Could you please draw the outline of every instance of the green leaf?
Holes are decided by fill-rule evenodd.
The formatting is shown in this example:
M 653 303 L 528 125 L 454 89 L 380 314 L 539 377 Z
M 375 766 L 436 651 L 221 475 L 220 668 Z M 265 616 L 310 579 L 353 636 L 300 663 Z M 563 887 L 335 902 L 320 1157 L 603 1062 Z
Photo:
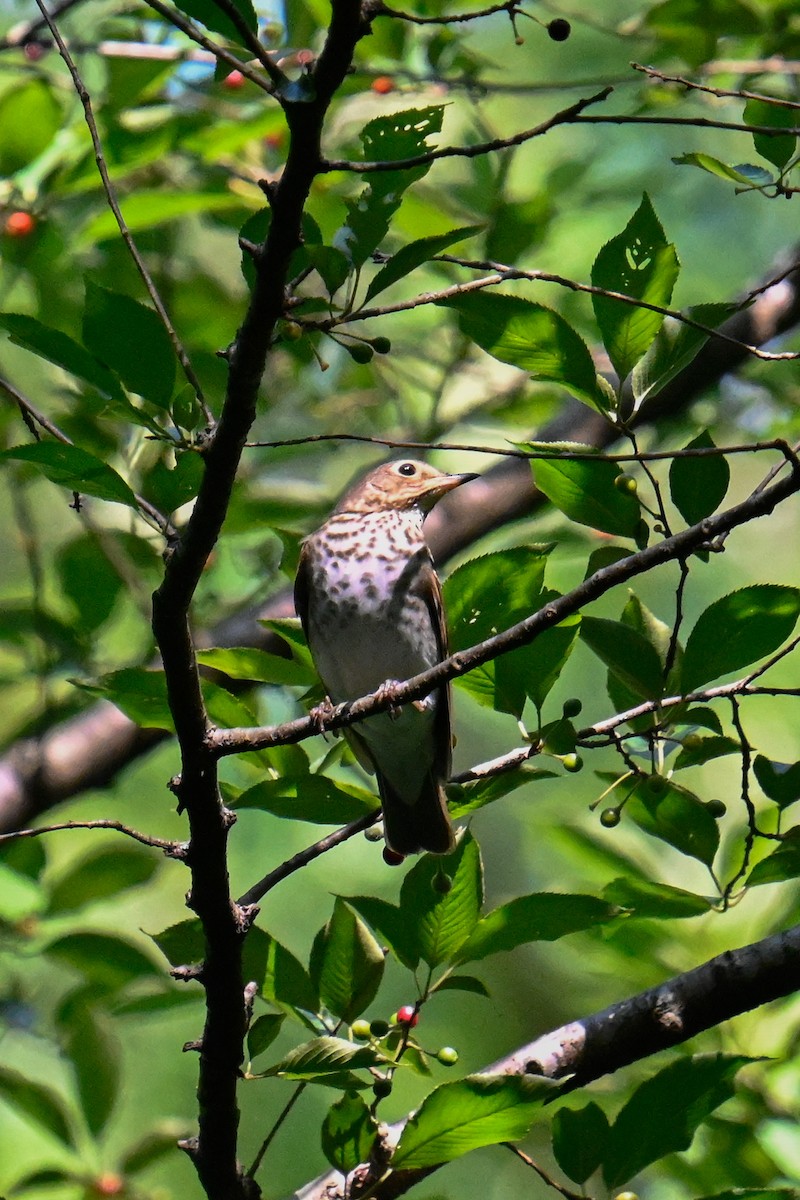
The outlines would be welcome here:
M 556 1113 L 552 1125 L 553 1152 L 560 1169 L 576 1183 L 583 1184 L 601 1164 L 610 1127 L 605 1113 L 593 1100 L 580 1109 L 563 1108 Z
M 8 449 L 0 453 L 0 459 L 12 459 L 30 463 L 51 481 L 72 491 L 125 505 L 134 509 L 138 508 L 136 498 L 128 485 L 116 471 L 94 455 L 76 446 L 53 441 L 43 441 Z
M 131 667 L 108 673 L 93 681 L 72 681 L 81 689 L 108 699 L 141 728 L 174 729 L 172 718 L 167 697 L 165 677 L 162 670 Z
M 520 945 L 535 941 L 554 941 L 569 934 L 585 930 L 612 920 L 619 915 L 617 908 L 593 896 L 577 894 L 534 893 L 513 899 L 488 913 L 477 924 L 472 934 L 455 956 L 456 963 L 476 961 L 498 952 L 511 950 Z
M 581 626 L 581 638 L 606 665 L 614 676 L 639 698 L 656 699 L 662 695 L 664 686 L 663 667 L 657 651 L 648 639 L 626 623 L 603 618 L 584 617 Z
M 598 377 L 591 354 L 586 344 L 567 321 L 557 313 L 541 305 L 508 294 L 477 292 L 461 295 L 439 303 L 457 311 L 462 332 L 493 357 L 527 371 L 533 379 L 560 384 L 580 400 L 601 413 L 609 412 L 612 399 L 606 385 Z
M 111 614 L 123 587 L 121 578 L 111 565 L 95 536 L 87 533 L 64 544 L 57 553 L 56 563 L 62 592 L 68 597 L 79 617 L 81 629 L 95 630 L 102 626 Z
M 113 292 L 87 281 L 83 328 L 84 343 L 92 353 L 121 377 L 127 388 L 162 408 L 169 408 L 175 382 L 176 356 L 168 335 L 157 312 L 126 295 Z
M 213 0 L 179 0 L 176 6 L 193 20 L 198 21 L 212 31 L 220 34 L 224 37 L 241 45 L 245 43 L 235 24 Z M 243 19 L 248 29 L 253 33 L 257 33 L 258 25 L 256 13 L 250 0 L 231 0 L 233 6 Z
M 648 196 L 644 194 L 641 204 L 623 232 L 611 240 L 600 250 L 592 269 L 592 285 L 606 290 L 620 292 L 643 302 L 664 307 L 668 306 L 680 267 L 674 246 L 668 243 Z M 606 349 L 621 382 L 627 378 L 634 366 L 652 344 L 663 321 L 663 314 L 600 295 L 592 295 L 592 303 Z
M 672 846 L 683 854 L 697 859 L 709 867 L 712 863 L 719 845 L 719 830 L 717 821 L 696 795 L 658 775 L 638 780 L 630 795 L 624 811 L 645 831 Z
M 415 925 L 408 921 L 406 913 L 400 908 L 378 897 L 366 896 L 349 896 L 343 897 L 352 908 L 356 909 L 378 935 L 389 947 L 400 962 L 410 970 L 415 970 L 418 964 L 420 955 Z
M 64 369 L 97 390 L 106 397 L 121 400 L 124 395 L 117 377 L 82 346 L 60 330 L 50 328 L 27 314 L 6 313 L 0 315 L 0 327 L 8 332 L 13 343 Z
M 637 917 L 660 919 L 687 918 L 704 914 L 713 909 L 713 902 L 707 898 L 675 887 L 649 880 L 621 877 L 610 882 L 603 890 L 603 898 L 611 904 L 632 910 Z
M 25 81 L 18 76 L 13 86 L 6 88 L 0 98 L 0 175 L 8 177 L 30 164 L 48 147 L 61 128 L 63 115 L 54 91 L 43 77 L 31 76 Z
M 642 515 L 638 499 L 626 491 L 620 491 L 614 483 L 622 472 L 617 464 L 606 460 L 538 460 L 533 468 L 536 485 L 556 507 L 572 520 L 607 533 L 638 539 L 642 524 Z
M 0 844 L 0 861 L 11 870 L 25 878 L 36 880 L 40 877 L 47 864 L 47 857 L 42 838 L 24 838 Z
M 800 614 L 800 589 L 768 584 L 755 584 L 735 591 L 712 603 L 699 617 L 688 639 L 682 668 L 682 690 L 687 693 L 722 676 L 751 665 L 776 650 L 790 636 Z
M 170 467 L 160 458 L 147 474 L 142 490 L 147 498 L 162 512 L 170 514 L 193 499 L 199 490 L 204 472 L 202 457 L 194 451 L 183 451 L 177 453 L 174 467 Z
M 156 228 L 196 213 L 240 213 L 246 206 L 241 197 L 229 191 L 212 191 L 197 192 L 185 191 L 167 192 L 153 189 L 125 197 L 125 221 L 130 232 L 135 233 Z M 84 250 L 98 242 L 119 237 L 118 226 L 113 214 L 107 208 L 91 218 L 86 225 L 76 236 L 75 250 Z
M 698 523 L 717 509 L 726 495 L 730 480 L 730 469 L 726 459 L 721 456 L 709 456 L 676 458 L 672 460 L 669 473 L 670 491 L 673 502 L 689 526 Z M 713 448 L 715 444 L 707 430 L 688 443 L 686 449 Z
M 483 874 L 479 847 L 467 830 L 454 851 L 445 857 L 427 855 L 420 858 L 406 876 L 401 887 L 400 906 L 404 919 L 414 927 L 420 957 L 430 968 L 452 959 L 474 929 L 479 918 L 483 897 Z
M 674 770 L 680 770 L 692 766 L 700 765 L 704 763 L 723 756 L 741 753 L 741 743 L 734 739 L 726 736 L 714 736 L 705 738 L 699 738 L 691 744 L 682 748 L 677 757 L 674 764 Z
M 352 1071 L 383 1065 L 390 1061 L 371 1046 L 358 1045 L 337 1037 L 323 1036 L 308 1041 L 296 1047 L 277 1063 L 262 1073 L 264 1077 L 279 1077 L 292 1080 L 323 1083 L 329 1086 L 362 1087 L 367 1086 L 367 1081 L 353 1075 Z
M 336 898 L 331 918 L 318 934 L 313 946 L 309 967 L 310 975 L 322 1001 L 333 1014 L 349 1024 L 367 1008 L 376 995 L 382 979 L 385 962 L 382 950 L 364 923 L 341 898 Z
M 495 776 L 460 785 L 449 784 L 447 789 L 449 801 L 449 811 L 452 818 L 462 818 L 493 802 L 504 797 L 525 784 L 541 779 L 558 778 L 557 772 L 535 768 L 526 762 L 517 768 Z
M 248 1055 L 252 1061 L 270 1046 L 278 1036 L 285 1018 L 285 1013 L 263 1013 L 251 1023 L 247 1036 Z
M 672 162 L 678 165 L 690 165 L 695 166 L 709 173 L 748 188 L 756 186 L 768 186 L 773 182 L 772 175 L 763 168 L 747 164 L 739 164 L 735 166 L 731 166 L 708 154 L 700 152 L 691 152 L 672 158 Z
M 136 980 L 159 978 L 161 973 L 157 965 L 134 944 L 117 936 L 88 932 L 77 932 L 62 936 L 41 947 L 41 953 L 81 973 L 88 982 L 107 992 L 117 992 Z
M 372 279 L 367 290 L 364 301 L 366 303 L 401 279 L 407 276 L 419 266 L 433 258 L 452 245 L 473 236 L 481 230 L 482 226 L 465 226 L 440 234 L 418 239 L 404 246 L 388 260 Z
M 633 393 L 637 408 L 643 404 L 645 400 L 654 398 L 668 383 L 692 361 L 700 349 L 708 340 L 709 335 L 687 323 L 671 317 L 666 317 L 647 353 L 634 367 L 631 380 Z M 722 303 L 711 303 L 689 307 L 686 311 L 686 316 L 710 328 L 717 328 L 734 310 L 735 306 Z
M 249 788 L 236 799 L 234 807 L 239 810 L 246 808 L 269 812 L 279 817 L 319 824 L 346 824 L 377 810 L 379 802 L 374 794 L 358 787 L 336 783 L 325 776 L 306 773 L 298 776 L 287 776 L 277 779 L 265 779 Z
M 785 881 L 800 876 L 800 831 L 796 828 L 787 832 L 777 849 L 754 866 L 746 880 L 746 886 L 756 886 Z
M 349 1174 L 354 1168 L 368 1159 L 378 1133 L 378 1124 L 362 1098 L 352 1093 L 346 1093 L 329 1110 L 323 1122 L 321 1133 L 321 1146 L 326 1159 L 334 1169 L 345 1175 Z
M 616 1118 L 607 1141 L 603 1164 L 603 1178 L 608 1187 L 618 1187 L 651 1163 L 671 1153 L 688 1149 L 698 1128 L 715 1109 L 734 1094 L 734 1076 L 744 1065 L 755 1060 L 742 1055 L 709 1054 L 678 1059 L 637 1087 Z
M 0 1096 L 16 1111 L 41 1130 L 50 1134 L 67 1147 L 75 1148 L 76 1144 L 70 1125 L 68 1112 L 60 1097 L 48 1087 L 33 1082 L 11 1069 L 0 1066 Z
M 28 1191 L 40 1192 L 42 1188 L 58 1185 L 71 1184 L 81 1187 L 85 1185 L 85 1173 L 77 1171 L 73 1171 L 57 1168 L 42 1168 L 25 1174 L 16 1180 L 8 1192 L 9 1196 L 22 1194 Z
M 429 1094 L 405 1126 L 391 1160 L 391 1165 L 395 1170 L 423 1168 L 451 1161 L 477 1148 L 520 1139 L 525 1135 L 542 1106 L 558 1085 L 550 1080 L 521 1075 L 474 1075 L 459 1081 L 442 1085 Z
M 348 203 L 346 222 L 334 237 L 334 247 L 346 255 L 353 266 L 360 267 L 380 244 L 388 231 L 390 221 L 402 202 L 404 192 L 411 184 L 426 174 L 431 164 L 424 164 L 417 167 L 400 171 L 382 171 L 368 175 L 368 184 L 358 197 Z M 378 117 L 370 121 L 361 132 L 364 160 L 369 161 L 394 161 L 412 157 L 429 149 L 427 138 L 441 131 L 443 105 L 427 107 Z
M 474 976 L 457 974 L 445 975 L 435 986 L 435 991 L 439 992 L 447 990 L 457 990 L 479 995 L 488 998 L 490 993 L 484 982 Z
M 48 915 L 61 914 L 77 910 L 88 904 L 108 899 L 149 880 L 158 868 L 158 859 L 152 850 L 132 845 L 120 845 L 113 849 L 97 849 L 73 864 L 56 881 L 51 889 L 47 911 Z
M 776 128 L 795 128 L 798 124 L 798 112 L 796 108 L 791 108 L 767 99 L 751 99 L 746 102 L 743 112 L 744 122 L 750 125 Z M 796 135 L 775 136 L 753 133 L 753 140 L 756 151 L 780 170 L 784 168 L 794 156 L 796 148 Z
M 295 660 L 250 647 L 216 648 L 199 651 L 197 657 L 201 664 L 219 671 L 232 679 L 279 685 L 308 687 L 316 682 L 316 677 L 306 665 Z
M 112 1113 L 119 1093 L 121 1064 L 118 1044 L 112 1034 L 107 1014 L 88 1003 L 83 991 L 67 995 L 56 1016 L 64 1038 L 64 1050 L 74 1069 L 81 1109 L 90 1132 L 96 1136 L 104 1129 Z
M 757 755 L 753 765 L 756 778 L 765 795 L 782 809 L 800 799 L 800 762 L 789 764 L 772 761 L 761 755 Z

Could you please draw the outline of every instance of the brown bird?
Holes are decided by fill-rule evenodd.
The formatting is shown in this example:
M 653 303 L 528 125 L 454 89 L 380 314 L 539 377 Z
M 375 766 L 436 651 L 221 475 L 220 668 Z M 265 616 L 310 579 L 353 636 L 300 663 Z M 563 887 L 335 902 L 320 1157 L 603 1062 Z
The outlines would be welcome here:
M 327 521 L 304 541 L 295 588 L 295 602 L 317 670 L 332 702 L 352 700 L 407 679 L 435 665 L 447 655 L 447 641 L 439 581 L 422 530 L 423 518 L 444 494 L 476 477 L 469 474 L 445 474 L 420 461 L 402 460 L 380 465 L 347 492 Z M 455 846 L 442 785 L 449 776 L 452 743 L 449 684 L 400 709 L 375 715 L 347 729 L 346 736 L 360 764 L 375 775 L 382 803 L 387 850 L 402 856 L 426 850 L 442 855 Z

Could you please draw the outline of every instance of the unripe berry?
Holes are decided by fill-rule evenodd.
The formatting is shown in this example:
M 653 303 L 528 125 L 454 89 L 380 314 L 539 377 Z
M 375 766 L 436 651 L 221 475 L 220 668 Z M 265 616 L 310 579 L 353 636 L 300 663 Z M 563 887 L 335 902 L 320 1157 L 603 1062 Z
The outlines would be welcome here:
M 36 224 L 36 220 L 30 213 L 23 211 L 13 211 L 6 219 L 4 226 L 4 232 L 9 237 L 17 239 L 23 239 L 29 236 L 34 231 Z
M 568 719 L 577 717 L 582 712 L 582 703 L 579 698 L 574 697 L 566 700 L 563 706 L 562 712 L 564 717 Z
M 707 802 L 706 807 L 709 813 L 716 819 L 722 818 L 727 813 L 727 808 L 724 802 L 718 799 L 713 799 Z
M 419 1015 L 415 1007 L 411 1005 L 405 1005 L 399 1008 L 395 1017 L 396 1023 L 405 1025 L 411 1028 L 416 1026 L 419 1019 Z
M 635 478 L 625 473 L 621 473 L 614 479 L 614 485 L 619 491 L 632 496 L 636 496 L 638 492 L 638 485 Z
M 364 365 L 370 362 L 374 356 L 374 351 L 371 345 L 361 342 L 355 342 L 344 346 L 351 357 L 356 363 Z
M 433 878 L 432 883 L 432 888 L 436 893 L 444 895 L 449 893 L 452 889 L 453 884 L 451 879 L 441 868 Z
M 548 34 L 552 40 L 559 42 L 563 42 L 570 36 L 571 28 L 569 21 L 562 18 L 557 18 L 550 21 L 547 26 Z
M 372 1032 L 370 1023 L 362 1018 L 353 1022 L 351 1029 L 352 1036 L 360 1040 L 368 1040 Z
M 369 1023 L 369 1031 L 371 1035 L 377 1038 L 385 1037 L 388 1034 L 390 1027 L 389 1023 L 385 1020 L 381 1019 L 375 1019 Z
M 281 334 L 284 340 L 289 341 L 297 341 L 301 339 L 303 335 L 303 330 L 301 325 L 294 321 L 285 321 L 282 326 L 281 330 Z
M 574 753 L 569 753 L 563 757 L 562 764 L 565 770 L 571 773 L 576 773 L 582 770 L 584 764 L 582 757 Z
M 388 1096 L 392 1090 L 392 1082 L 390 1078 L 380 1077 L 375 1080 L 372 1086 L 373 1094 L 379 1099 Z
M 683 738 L 682 743 L 684 749 L 697 749 L 703 745 L 703 737 L 698 733 L 690 733 Z
M 375 352 L 382 355 L 387 354 L 391 351 L 391 342 L 386 336 L 379 336 L 370 340 L 370 343 Z
M 618 808 L 610 807 L 603 810 L 600 815 L 600 821 L 603 826 L 607 828 L 613 828 L 619 825 L 620 821 L 620 813 Z
M 371 84 L 371 90 L 377 94 L 382 95 L 390 94 L 394 89 L 395 84 L 393 78 L 385 75 L 375 77 Z
M 457 1063 L 459 1056 L 456 1049 L 449 1046 L 445 1046 L 440 1049 L 437 1054 L 437 1060 L 443 1065 L 448 1066 L 452 1066 Z

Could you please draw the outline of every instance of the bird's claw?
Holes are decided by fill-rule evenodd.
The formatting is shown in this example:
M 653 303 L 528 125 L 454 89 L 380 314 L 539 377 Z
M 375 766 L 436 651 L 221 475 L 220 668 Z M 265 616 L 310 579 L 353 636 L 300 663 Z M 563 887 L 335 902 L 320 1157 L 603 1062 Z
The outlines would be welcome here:
M 310 710 L 308 715 L 318 734 L 324 734 L 325 730 L 324 727 L 325 723 L 334 713 L 335 707 L 330 697 L 326 695 L 320 704 L 316 705 Z
M 375 700 L 390 701 L 390 706 L 386 711 L 391 720 L 395 720 L 399 718 L 400 714 L 400 708 L 394 703 L 396 696 L 397 689 L 401 686 L 402 681 L 395 679 L 387 679 L 377 688 L 374 694 Z

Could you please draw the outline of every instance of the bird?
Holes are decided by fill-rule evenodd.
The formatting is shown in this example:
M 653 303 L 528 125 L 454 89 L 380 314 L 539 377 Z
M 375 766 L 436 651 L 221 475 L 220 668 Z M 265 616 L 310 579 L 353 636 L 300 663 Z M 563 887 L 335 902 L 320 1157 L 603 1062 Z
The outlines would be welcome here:
M 448 474 L 420 461 L 405 459 L 379 465 L 348 490 L 323 525 L 303 540 L 295 587 L 295 605 L 318 673 L 331 703 L 349 701 L 374 692 L 390 693 L 393 686 L 435 665 L 447 656 L 447 636 L 440 583 L 423 532 L 423 519 L 442 496 L 473 479 L 474 474 Z M 450 683 L 439 686 L 424 698 L 368 718 L 344 731 L 359 764 L 376 777 L 383 813 L 386 862 L 399 863 L 405 856 L 425 851 L 442 856 L 456 845 L 443 787 L 449 775 L 453 740 L 450 716 Z

